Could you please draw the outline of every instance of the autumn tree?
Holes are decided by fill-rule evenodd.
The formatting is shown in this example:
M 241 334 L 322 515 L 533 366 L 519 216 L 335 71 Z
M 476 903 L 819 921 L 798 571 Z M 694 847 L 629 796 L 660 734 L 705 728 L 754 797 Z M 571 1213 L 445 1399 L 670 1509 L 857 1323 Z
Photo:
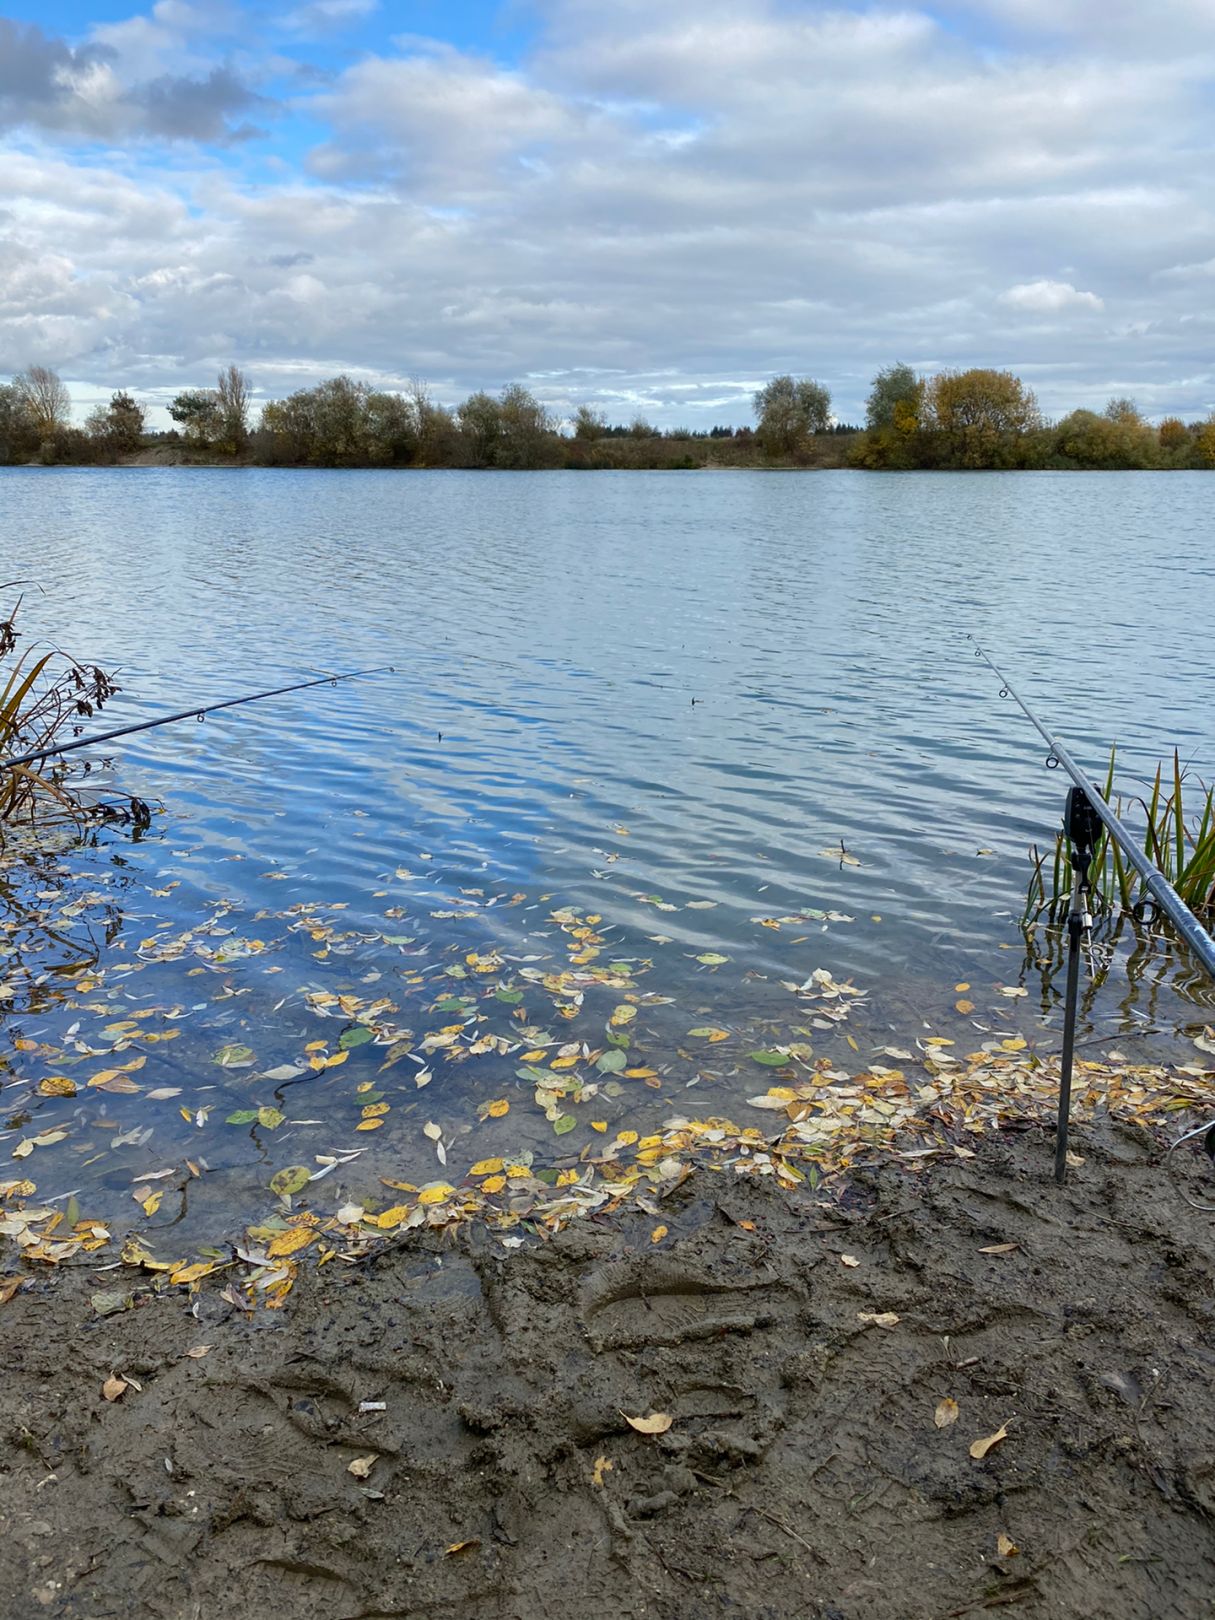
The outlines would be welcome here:
M 209 448 L 218 441 L 223 427 L 217 392 L 213 390 L 184 390 L 174 398 L 168 407 L 169 416 L 181 426 L 183 436 L 187 443 L 197 448 Z
M 925 425 L 939 436 L 944 459 L 956 466 L 985 467 L 1013 464 L 1016 457 L 1016 440 L 1039 428 L 1042 421 L 1035 395 L 1011 372 L 977 368 L 961 372 L 946 371 L 932 378 L 924 388 Z
M 1159 425 L 1158 440 L 1162 450 L 1172 453 L 1182 450 L 1189 443 L 1189 432 L 1185 424 L 1177 417 L 1166 417 Z
M 811 435 L 827 431 L 830 419 L 830 394 L 825 386 L 809 378 L 795 379 L 790 375 L 783 375 L 773 379 L 754 395 L 754 409 L 757 420 L 757 438 L 768 455 L 795 455 L 805 449 Z
M 924 384 L 909 365 L 896 363 L 881 370 L 874 376 L 866 406 L 866 424 L 871 431 L 889 428 L 905 433 L 914 432 L 919 426 L 923 404 Z
M 498 400 L 484 390 L 479 390 L 468 397 L 458 408 L 457 412 L 461 434 L 466 444 L 468 456 L 474 466 L 492 466 L 497 445 L 502 429 L 501 412 Z
M 45 439 L 53 435 L 58 428 L 66 428 L 70 424 L 71 402 L 69 391 L 56 372 L 40 365 L 31 365 L 13 378 L 12 386 L 39 439 Z
M 14 384 L 0 384 L 0 464 L 18 463 L 27 461 L 36 454 L 39 442 L 38 433 L 24 396 Z
M 145 409 L 128 393 L 120 391 L 113 394 L 108 406 L 96 406 L 86 421 L 86 431 L 102 451 L 111 455 L 130 454 L 140 447 L 145 426 Z
M 215 394 L 215 404 L 218 421 L 218 445 L 230 454 L 239 454 L 246 446 L 248 440 L 251 391 L 249 379 L 235 364 L 229 364 L 218 376 Z
M 532 393 L 520 384 L 512 384 L 503 390 L 499 402 L 499 436 L 494 463 L 501 467 L 528 469 L 539 467 L 544 463 L 546 446 L 553 429 L 549 414 Z
M 573 420 L 573 436 L 577 441 L 594 441 L 602 436 L 607 426 L 603 413 L 583 403 L 578 407 Z

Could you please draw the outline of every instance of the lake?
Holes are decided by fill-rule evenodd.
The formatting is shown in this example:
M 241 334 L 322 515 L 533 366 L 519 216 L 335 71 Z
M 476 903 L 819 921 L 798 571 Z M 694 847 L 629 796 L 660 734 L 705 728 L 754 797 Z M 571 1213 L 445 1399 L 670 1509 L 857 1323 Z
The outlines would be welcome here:
M 1209 476 L 1196 474 L 494 473 L 161 469 L 0 470 L 2 577 L 26 582 L 21 629 L 120 672 L 122 691 L 95 728 L 332 672 L 390 663 L 396 672 L 276 699 L 117 742 L 99 776 L 160 805 L 146 835 L 117 830 L 8 873 L 8 1144 L 65 1130 L 22 1158 L 39 1191 L 131 1225 L 156 1176 L 188 1159 L 203 1169 L 172 1219 L 212 1237 L 254 1212 L 276 1167 L 327 1158 L 354 1195 L 386 1176 L 433 1174 L 435 1126 L 453 1167 L 486 1150 L 488 1103 L 513 1102 L 506 1159 L 583 1150 L 596 1127 L 647 1129 L 676 1109 L 739 1113 L 765 1076 L 747 1054 L 779 1044 L 808 1012 L 794 992 L 816 968 L 865 991 L 846 1024 L 810 1019 L 816 1045 L 847 1070 L 884 1045 L 1017 1034 L 1053 1046 L 1060 1018 L 1050 938 L 1021 933 L 1029 845 L 1052 840 L 1067 784 L 965 638 L 973 633 L 1095 773 L 1116 741 L 1127 787 L 1177 747 L 1202 775 L 1215 773 L 1204 634 L 1213 595 Z M 1165 950 L 1129 989 L 1120 944 L 1112 973 L 1087 1000 L 1083 1038 L 1156 1049 L 1213 1017 L 1211 991 Z M 531 1062 L 606 1028 L 628 1033 L 633 1077 L 602 1070 L 597 1095 L 546 1118 L 532 1103 L 521 1050 L 545 1036 Z M 40 1096 L 47 1075 L 75 1076 L 79 1096 Z M 110 1053 L 118 1080 L 85 1086 Z M 480 1048 L 460 1034 L 478 1009 Z

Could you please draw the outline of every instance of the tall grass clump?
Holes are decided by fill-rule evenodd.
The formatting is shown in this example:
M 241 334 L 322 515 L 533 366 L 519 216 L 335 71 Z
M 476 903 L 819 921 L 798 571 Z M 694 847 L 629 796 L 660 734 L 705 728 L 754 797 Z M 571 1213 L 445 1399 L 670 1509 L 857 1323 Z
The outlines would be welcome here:
M 56 648 L 43 652 L 31 646 L 19 652 L 16 619 L 23 599 L 19 596 L 7 617 L 0 621 L 0 763 L 73 739 L 80 723 L 98 714 L 120 689 L 111 675 L 96 665 L 85 664 Z M 121 819 L 145 825 L 150 817 L 147 805 L 137 798 L 94 795 L 80 783 L 91 767 L 51 758 L 0 770 L 0 846 L 15 823 L 37 830 L 72 823 L 79 829 L 97 821 Z
M 1112 747 L 1102 793 L 1123 822 L 1141 837 L 1144 854 L 1160 870 L 1194 913 L 1207 922 L 1215 915 L 1215 786 L 1208 785 L 1183 766 L 1175 749 L 1171 769 L 1158 764 L 1149 792 L 1112 797 L 1117 751 Z M 1133 911 L 1141 900 L 1142 880 L 1119 847 L 1103 830 L 1089 873 L 1094 908 L 1110 913 Z M 1024 917 L 1028 921 L 1067 906 L 1074 880 L 1068 840 L 1060 829 L 1052 851 L 1040 852 L 1036 845 L 1029 851 L 1032 868 Z

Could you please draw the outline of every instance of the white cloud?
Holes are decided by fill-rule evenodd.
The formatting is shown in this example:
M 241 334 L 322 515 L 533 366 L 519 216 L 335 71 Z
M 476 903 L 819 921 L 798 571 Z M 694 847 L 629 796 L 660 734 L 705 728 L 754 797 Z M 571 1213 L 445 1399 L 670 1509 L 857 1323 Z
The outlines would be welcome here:
M 1000 302 L 1022 310 L 1040 313 L 1054 313 L 1069 309 L 1084 309 L 1100 312 L 1104 307 L 1104 301 L 1093 292 L 1079 290 L 1070 283 L 1045 279 L 1039 279 L 1013 286 L 1000 295 Z
M 84 49 L 50 41 L 49 94 L 14 118 L 0 65 L 0 119 L 21 130 L 0 153 L 0 263 L 15 266 L 0 295 L 0 372 L 36 357 L 80 377 L 150 389 L 207 380 L 219 362 L 234 357 L 274 391 L 347 368 L 390 384 L 424 373 L 448 396 L 530 375 L 555 405 L 588 399 L 666 420 L 746 419 L 751 380 L 787 368 L 824 377 L 843 416 L 857 416 L 873 370 L 899 357 L 921 368 L 991 364 L 1025 371 L 1050 411 L 1120 391 L 1186 415 L 1205 407 L 1215 323 L 1203 295 L 1215 231 L 1205 152 L 1211 111 L 1202 53 L 1158 38 L 1150 49 L 1054 31 L 1044 44 L 1035 0 L 956 4 L 946 27 L 928 7 L 791 7 L 778 0 L 542 0 L 540 40 L 525 59 L 509 63 L 437 43 L 405 39 L 307 80 L 308 56 L 228 55 L 240 18 L 216 6 L 161 0 L 151 13 L 99 31 Z M 285 142 L 265 164 L 230 144 L 266 108 L 236 104 L 243 89 L 267 93 L 294 71 Z M 127 144 L 73 159 L 51 144 L 69 127 Z M 155 166 L 134 139 L 176 138 L 172 164 Z M 39 300 L 30 278 L 42 262 L 55 266 L 53 300 Z M 970 41 L 960 22 L 1005 30 Z M 1078 28 L 1089 0 L 1065 7 Z

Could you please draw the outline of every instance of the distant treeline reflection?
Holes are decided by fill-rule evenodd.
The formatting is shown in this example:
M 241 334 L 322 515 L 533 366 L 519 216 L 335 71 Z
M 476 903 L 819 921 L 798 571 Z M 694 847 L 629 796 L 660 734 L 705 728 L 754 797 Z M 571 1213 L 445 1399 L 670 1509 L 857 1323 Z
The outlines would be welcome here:
M 1114 398 L 1099 412 L 1081 408 L 1054 422 L 1042 415 L 1033 392 L 1011 372 L 979 368 L 924 377 L 900 362 L 878 372 L 871 386 L 863 428 L 833 419 L 829 389 L 813 378 L 775 377 L 754 395 L 755 426 L 658 429 L 642 418 L 618 425 L 584 404 L 570 417 L 559 417 L 519 383 L 494 394 L 477 390 L 456 407 L 439 404 L 422 382 L 397 393 L 342 375 L 264 404 L 255 418 L 251 381 L 235 364 L 223 369 L 213 389 L 185 390 L 167 408 L 176 426 L 168 433 L 148 432 L 145 407 L 125 390 L 92 411 L 83 427 L 72 424 L 70 393 L 54 371 L 33 365 L 0 386 L 0 464 L 136 464 L 162 462 L 300 467 L 564 468 L 853 467 L 875 470 L 954 469 L 1199 469 L 1215 467 L 1215 416 L 1187 424 L 1175 416 L 1150 424 L 1131 398 Z

